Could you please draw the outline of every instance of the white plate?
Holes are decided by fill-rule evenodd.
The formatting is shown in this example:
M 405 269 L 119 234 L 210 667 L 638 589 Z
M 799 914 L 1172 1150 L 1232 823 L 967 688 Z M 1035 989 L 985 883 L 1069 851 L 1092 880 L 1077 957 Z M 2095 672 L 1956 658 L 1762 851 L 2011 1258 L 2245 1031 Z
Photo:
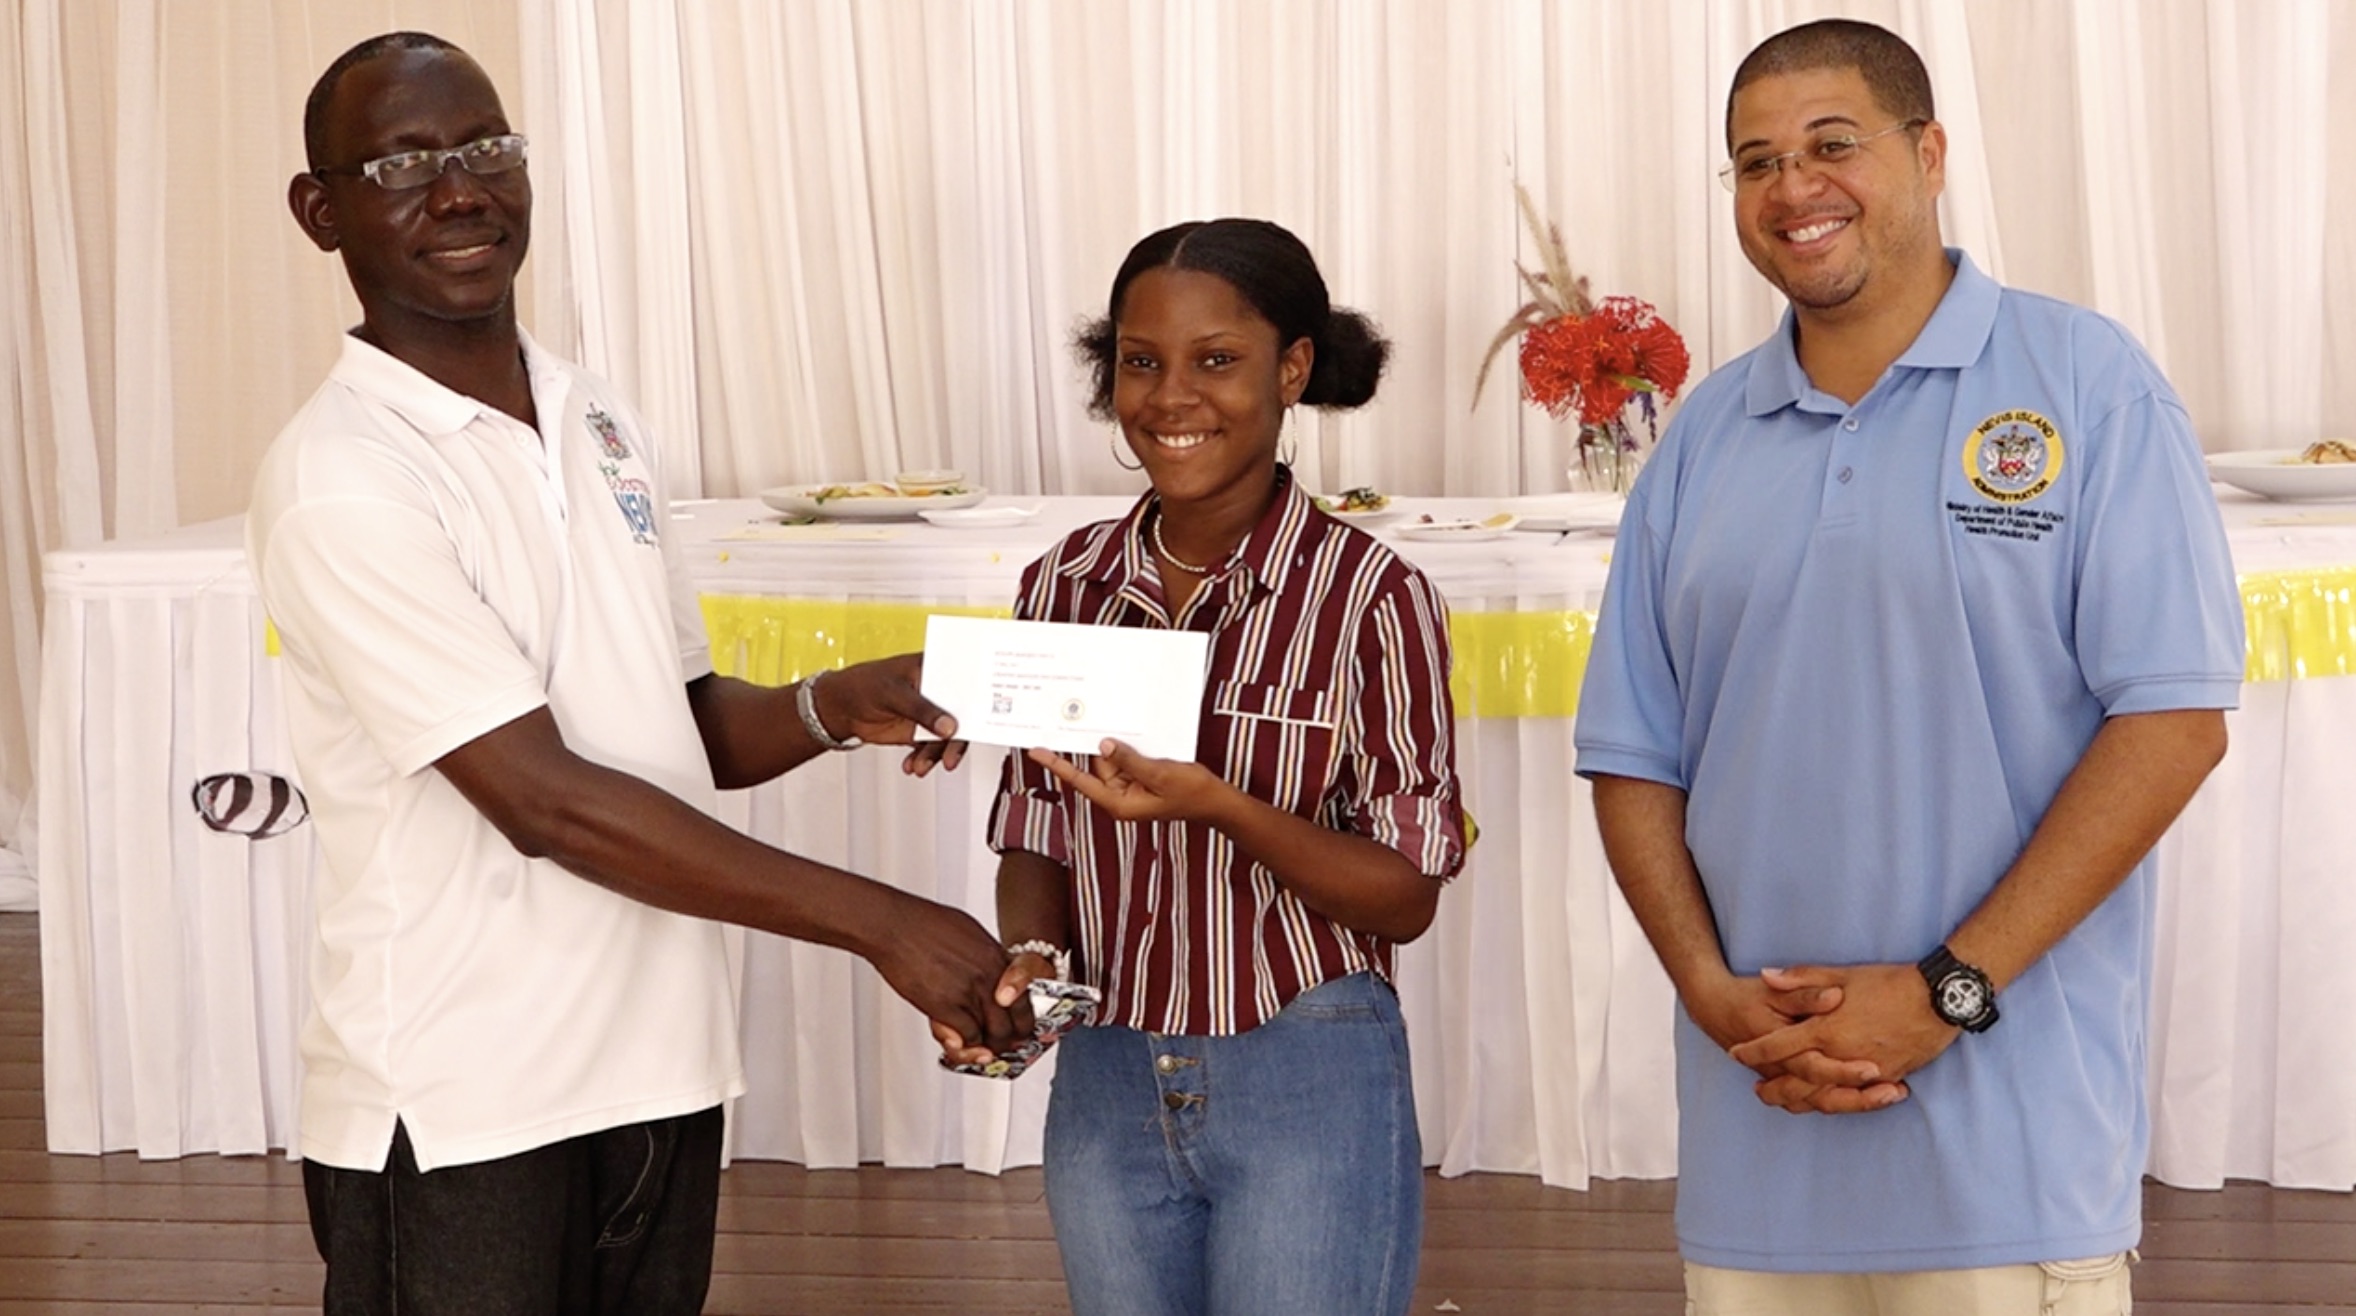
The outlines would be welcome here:
M 1393 527 L 1392 533 L 1403 539 L 1431 542 L 1472 542 L 1497 539 L 1512 531 L 1519 519 L 1509 514 L 1500 514 L 1479 520 L 1439 520 L 1410 522 Z
M 917 514 L 931 524 L 947 528 L 975 528 L 1008 527 L 1026 523 L 1036 515 L 1038 508 L 1009 505 L 956 508 L 923 508 Z
M 771 508 L 792 515 L 811 515 L 829 519 L 889 519 L 913 517 L 926 510 L 950 510 L 975 506 L 987 496 L 987 490 L 972 487 L 958 494 L 917 496 L 879 495 L 833 497 L 820 502 L 817 495 L 829 485 L 795 485 L 764 490 L 759 497 Z
M 2211 478 L 2271 499 L 2356 499 L 2356 463 L 2309 464 L 2296 461 L 2303 449 L 2277 449 L 2214 454 L 2206 458 Z
M 1509 505 L 1520 517 L 1516 530 L 1528 532 L 1616 532 L 1625 508 L 1625 499 L 1622 495 L 1604 492 L 1574 492 L 1513 499 Z

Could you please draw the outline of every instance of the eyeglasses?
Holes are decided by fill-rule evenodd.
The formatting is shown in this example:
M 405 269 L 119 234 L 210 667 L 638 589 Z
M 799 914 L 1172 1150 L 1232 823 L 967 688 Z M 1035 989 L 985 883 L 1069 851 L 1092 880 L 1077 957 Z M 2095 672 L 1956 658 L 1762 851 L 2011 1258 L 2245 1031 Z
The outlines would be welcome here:
M 338 174 L 363 176 L 385 190 L 402 191 L 429 185 L 442 176 L 449 161 L 455 161 L 469 173 L 482 177 L 504 173 L 525 165 L 528 153 L 526 136 L 510 133 L 486 137 L 452 148 L 414 150 L 376 158 L 354 166 L 317 168 L 311 171 L 314 176 Z
M 1773 181 L 1788 167 L 1797 167 L 1803 164 L 1820 171 L 1833 171 L 1853 162 L 1864 145 L 1895 133 L 1924 126 L 1929 120 L 1913 118 L 1867 135 L 1844 134 L 1821 137 L 1802 148 L 1777 154 L 1751 156 L 1730 162 L 1718 171 L 1718 178 L 1728 192 L 1765 186 Z

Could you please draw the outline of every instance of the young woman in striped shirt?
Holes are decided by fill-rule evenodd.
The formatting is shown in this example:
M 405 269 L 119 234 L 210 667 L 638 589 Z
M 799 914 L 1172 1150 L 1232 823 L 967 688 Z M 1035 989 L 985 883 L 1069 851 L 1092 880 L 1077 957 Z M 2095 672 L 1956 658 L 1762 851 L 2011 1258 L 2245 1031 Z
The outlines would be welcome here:
M 1092 412 L 1115 422 L 1153 485 L 1125 517 L 1079 529 L 1026 570 L 1016 612 L 1026 619 L 1206 631 L 1211 653 L 1196 763 L 1145 758 L 1117 742 L 1077 764 L 1040 750 L 1009 758 L 988 839 L 1000 853 L 999 927 L 1015 955 L 999 994 L 1008 1003 L 1068 951 L 1070 975 L 1103 991 L 1099 1020 L 1062 1040 L 1045 1133 L 1046 1188 L 1074 1307 L 1079 1316 L 1265 1312 L 1358 1315 L 1405 1312 L 1415 1282 L 1421 1229 L 1421 1161 L 1404 1030 L 1391 978 L 1395 945 L 1422 934 L 1465 851 L 1447 687 L 1450 655 L 1445 607 L 1428 580 L 1366 533 L 1321 514 L 1277 455 L 1289 407 L 1354 408 L 1372 399 L 1389 346 L 1361 314 L 1332 306 L 1312 256 L 1293 234 L 1264 220 L 1226 219 L 1166 228 L 1136 245 L 1114 279 L 1107 313 L 1077 343 L 1095 378 Z M 944 1034 L 953 1057 L 987 1058 Z

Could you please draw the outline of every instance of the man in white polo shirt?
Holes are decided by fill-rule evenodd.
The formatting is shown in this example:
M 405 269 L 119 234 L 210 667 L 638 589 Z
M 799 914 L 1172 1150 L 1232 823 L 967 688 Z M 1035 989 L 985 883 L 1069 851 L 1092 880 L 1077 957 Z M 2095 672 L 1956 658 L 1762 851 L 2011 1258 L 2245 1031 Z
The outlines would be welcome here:
M 480 67 L 439 38 L 400 32 L 356 46 L 323 74 L 305 110 L 307 169 L 289 185 L 293 215 L 316 246 L 340 253 L 364 314 L 328 379 L 277 439 L 258 477 L 248 530 L 249 555 L 285 652 L 290 728 L 325 855 L 299 1130 L 314 1233 L 328 1266 L 327 1313 L 691 1313 L 701 1309 L 713 1252 L 721 1102 L 744 1089 L 718 919 L 843 946 L 865 956 L 927 1016 L 1011 1042 L 1015 1022 L 991 998 L 1007 955 L 966 915 L 752 841 L 709 817 L 716 789 L 763 781 L 827 750 L 955 727 L 914 689 L 914 658 L 865 665 L 778 691 L 714 676 L 695 599 L 668 535 L 656 446 L 607 384 L 540 350 L 516 325 L 513 284 L 529 239 L 527 152 Z
M 2154 890 L 2148 851 L 2220 756 L 2243 665 L 2240 598 L 2195 438 L 2173 390 L 2122 328 L 2088 311 L 1998 286 L 1939 238 L 1945 140 L 1921 61 L 1901 39 L 1872 25 L 1833 19 L 1778 34 L 1746 58 L 1729 93 L 1727 182 L 1745 255 L 1791 304 L 1777 334 L 1694 389 L 1629 500 L 1580 705 L 1576 737 L 1614 873 L 1678 989 L 1679 1229 L 1692 1309 L 1702 1316 L 2031 1316 L 2125 1311 L 2148 1129 L 2143 1093 Z

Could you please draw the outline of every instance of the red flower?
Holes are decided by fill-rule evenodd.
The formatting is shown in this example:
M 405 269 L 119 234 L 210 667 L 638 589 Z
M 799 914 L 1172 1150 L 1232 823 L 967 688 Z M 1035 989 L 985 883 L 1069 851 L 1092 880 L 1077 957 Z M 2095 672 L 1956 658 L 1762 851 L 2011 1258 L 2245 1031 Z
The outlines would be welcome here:
M 1520 364 L 1526 397 L 1561 420 L 1578 404 L 1583 386 L 1589 377 L 1581 330 L 1582 318 L 1565 316 L 1533 325 L 1523 334 L 1520 347 Z
M 1690 357 L 1682 340 L 1649 303 L 1630 297 L 1610 297 L 1586 315 L 1560 315 L 1531 326 L 1521 335 L 1520 360 L 1525 396 L 1561 421 L 1576 413 L 1583 426 L 1616 424 L 1624 408 L 1640 393 L 1657 393 L 1663 402 L 1674 398 L 1690 370 Z

